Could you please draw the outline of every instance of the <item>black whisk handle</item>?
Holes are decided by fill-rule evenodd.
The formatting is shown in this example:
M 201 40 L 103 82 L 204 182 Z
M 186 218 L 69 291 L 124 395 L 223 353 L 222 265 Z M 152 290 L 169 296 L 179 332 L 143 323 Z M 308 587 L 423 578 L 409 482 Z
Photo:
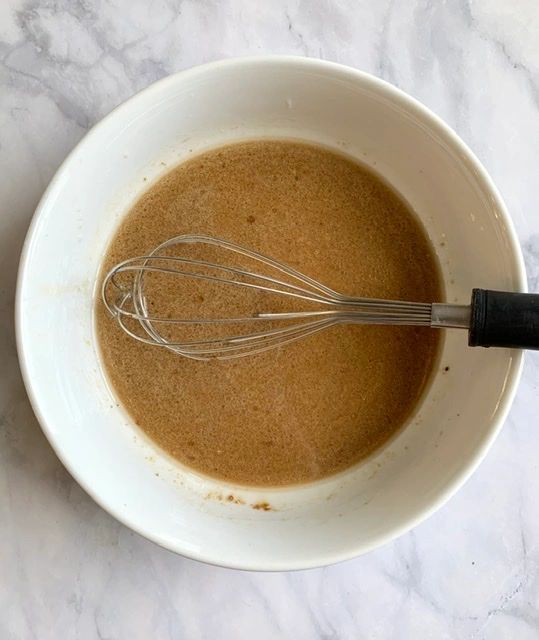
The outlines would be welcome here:
M 502 347 L 539 350 L 539 294 L 533 294 L 486 290 L 482 289 L 473 289 L 471 305 L 471 317 L 469 333 L 469 346 Z

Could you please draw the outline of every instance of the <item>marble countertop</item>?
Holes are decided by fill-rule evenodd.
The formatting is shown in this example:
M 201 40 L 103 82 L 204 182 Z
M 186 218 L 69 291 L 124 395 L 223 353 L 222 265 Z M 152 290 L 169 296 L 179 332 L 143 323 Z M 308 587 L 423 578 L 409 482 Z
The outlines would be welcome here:
M 68 475 L 48 445 L 28 404 L 18 368 L 13 331 L 13 300 L 19 253 L 34 207 L 62 159 L 93 124 L 131 94 L 169 73 L 216 58 L 247 54 L 288 53 L 319 57 L 346 63 L 379 75 L 418 98 L 453 126 L 481 159 L 499 187 L 513 217 L 526 259 L 530 289 L 539 291 L 539 43 L 539 6 L 535 0 L 443 0 L 395 2 L 391 0 L 271 0 L 206 0 L 3 0 L 0 5 L 0 638 L 4 640 L 108 639 L 305 639 L 414 638 L 535 639 L 539 637 L 539 354 L 528 354 L 520 388 L 503 432 L 476 474 L 445 507 L 410 533 L 366 556 L 329 568 L 296 573 L 256 574 L 215 568 L 175 556 L 131 532 L 98 507 Z

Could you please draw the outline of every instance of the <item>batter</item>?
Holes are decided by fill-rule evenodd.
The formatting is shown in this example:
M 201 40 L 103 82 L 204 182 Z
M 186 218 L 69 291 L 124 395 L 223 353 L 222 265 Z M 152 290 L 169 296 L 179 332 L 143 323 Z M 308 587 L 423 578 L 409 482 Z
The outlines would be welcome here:
M 313 481 L 350 467 L 382 445 L 402 426 L 417 404 L 437 358 L 438 333 L 427 328 L 367 326 L 339 326 L 267 353 L 232 361 L 197 362 L 180 357 L 162 348 L 141 344 L 124 334 L 99 301 L 96 307 L 97 332 L 106 371 L 117 396 L 140 428 L 171 456 L 200 473 L 243 485 L 278 486 Z M 292 141 L 260 140 L 217 148 L 181 164 L 148 189 L 127 214 L 109 247 L 104 263 L 104 271 L 125 258 L 145 254 L 167 238 L 181 234 L 205 234 L 229 239 L 282 261 L 338 291 L 350 295 L 431 302 L 441 299 L 438 265 L 427 236 L 418 219 L 398 195 L 369 170 L 325 148 Z M 223 315 L 229 314 L 224 297 L 212 300 Z

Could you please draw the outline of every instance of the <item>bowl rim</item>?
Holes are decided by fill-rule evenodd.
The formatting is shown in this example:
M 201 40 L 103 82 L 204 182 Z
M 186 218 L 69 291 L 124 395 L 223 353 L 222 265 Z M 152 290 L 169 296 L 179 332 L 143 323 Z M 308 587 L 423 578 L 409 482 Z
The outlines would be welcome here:
M 96 503 L 125 526 L 162 547 L 194 560 L 228 568 L 263 571 L 299 570 L 330 565 L 356 557 L 388 543 L 412 529 L 444 505 L 465 483 L 483 460 L 502 427 L 514 398 L 522 371 L 524 351 L 515 350 L 509 370 L 505 387 L 495 414 L 491 419 L 489 430 L 464 469 L 455 476 L 452 481 L 423 507 L 402 520 L 400 524 L 380 534 L 367 544 L 359 542 L 337 553 L 319 552 L 308 562 L 282 564 L 269 558 L 261 558 L 256 561 L 230 562 L 220 560 L 217 553 L 211 551 L 186 549 L 180 538 L 172 544 L 156 531 L 134 524 L 127 515 L 111 505 L 106 495 L 97 494 L 90 485 L 81 478 L 76 464 L 64 456 L 48 421 L 41 407 L 40 394 L 34 386 L 28 367 L 30 355 L 24 343 L 21 326 L 23 309 L 22 291 L 35 234 L 49 198 L 64 178 L 75 155 L 88 140 L 98 135 L 104 124 L 142 97 L 157 94 L 163 89 L 200 74 L 236 67 L 261 67 L 275 65 L 291 65 L 299 69 L 318 70 L 345 77 L 388 97 L 394 103 L 401 104 L 449 142 L 473 171 L 477 179 L 488 191 L 503 220 L 506 230 L 518 291 L 527 292 L 526 273 L 522 253 L 513 222 L 498 190 L 488 173 L 475 155 L 450 126 L 423 104 L 392 84 L 369 73 L 346 65 L 316 58 L 290 55 L 261 55 L 221 59 L 192 67 L 158 80 L 121 103 L 89 129 L 60 165 L 41 198 L 31 220 L 22 249 L 17 276 L 15 303 L 15 326 L 16 344 L 22 377 L 32 409 L 48 441 L 63 465 L 77 482 Z

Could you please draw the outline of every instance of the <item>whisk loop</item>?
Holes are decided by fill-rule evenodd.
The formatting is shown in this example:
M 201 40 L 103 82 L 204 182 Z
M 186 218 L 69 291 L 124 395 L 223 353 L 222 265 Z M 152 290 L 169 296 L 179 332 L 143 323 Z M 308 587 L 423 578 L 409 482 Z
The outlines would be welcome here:
M 150 254 L 129 259 L 117 264 L 106 276 L 102 285 L 101 295 L 106 308 L 128 335 L 143 343 L 162 346 L 180 355 L 197 360 L 231 359 L 258 353 L 284 345 L 338 324 L 367 324 L 469 327 L 470 310 L 468 306 L 395 301 L 345 296 L 285 264 L 229 241 L 202 235 L 182 235 L 170 239 L 156 247 Z M 148 299 L 147 280 L 150 273 L 193 280 L 199 283 L 226 285 L 240 290 L 281 296 L 293 303 L 316 305 L 312 310 L 261 311 L 227 317 L 168 317 L 150 312 L 152 304 Z M 202 245 L 223 256 L 223 261 L 209 261 L 178 255 L 179 249 L 188 245 Z M 204 327 L 207 331 L 215 329 L 216 333 L 193 339 L 175 336 L 173 331 L 182 327 Z M 233 265 L 238 256 L 262 267 L 265 272 L 259 273 Z M 217 333 L 220 328 L 229 328 L 240 324 L 242 332 Z M 168 255 L 173 248 L 176 253 Z

